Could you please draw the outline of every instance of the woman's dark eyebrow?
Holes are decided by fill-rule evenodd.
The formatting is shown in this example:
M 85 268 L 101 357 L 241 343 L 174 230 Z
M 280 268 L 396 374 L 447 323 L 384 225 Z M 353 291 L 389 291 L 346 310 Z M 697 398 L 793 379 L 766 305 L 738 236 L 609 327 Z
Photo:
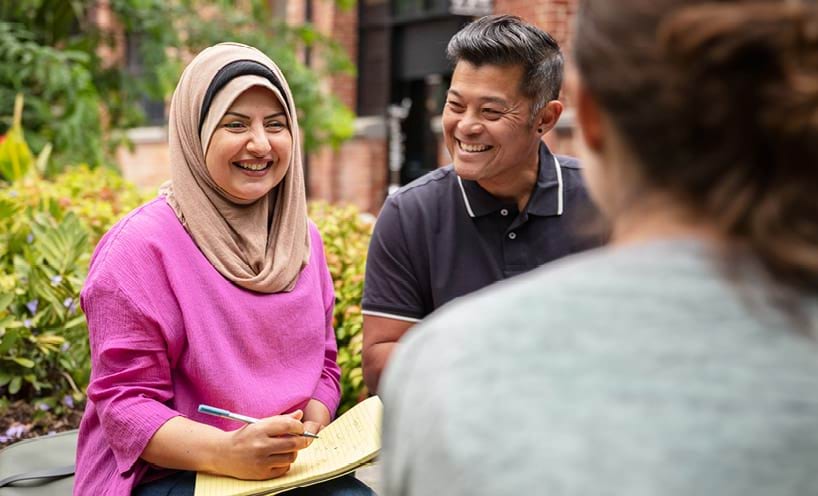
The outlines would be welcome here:
M 227 115 L 231 115 L 248 120 L 252 119 L 250 118 L 252 117 L 236 112 L 232 111 L 228 111 L 224 114 Z M 285 117 L 286 113 L 282 111 L 264 117 L 264 120 L 284 115 Z

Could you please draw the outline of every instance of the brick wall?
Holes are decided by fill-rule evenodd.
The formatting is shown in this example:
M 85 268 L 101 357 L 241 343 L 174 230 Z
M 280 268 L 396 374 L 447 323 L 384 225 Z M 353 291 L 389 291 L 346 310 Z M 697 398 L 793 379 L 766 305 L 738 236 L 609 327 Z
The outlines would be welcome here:
M 347 141 L 337 151 L 327 147 L 309 156 L 309 180 L 308 189 L 310 199 L 318 199 L 334 203 L 354 204 L 361 210 L 375 214 L 379 211 L 385 197 L 387 181 L 387 162 L 385 142 L 383 138 L 372 138 L 360 136 Z
M 332 36 L 333 40 L 343 47 L 353 64 L 357 63 L 358 53 L 358 20 L 357 11 L 354 6 L 347 10 L 339 9 L 335 4 L 334 0 L 321 0 L 330 4 L 334 7 Z M 345 105 L 352 109 L 356 109 L 357 83 L 355 74 L 343 74 L 332 77 L 332 91 Z
M 305 0 L 313 3 L 312 22 L 318 31 L 338 44 L 347 54 L 353 65 L 357 60 L 358 26 L 357 11 L 355 7 L 345 10 L 337 6 L 335 0 Z M 354 75 L 350 74 L 335 75 L 324 83 L 324 89 L 332 93 L 346 105 L 354 109 L 356 105 L 356 80 Z M 320 50 L 315 50 L 311 56 L 310 66 L 321 71 L 326 65 L 323 55 Z
M 372 136 L 359 131 L 353 139 L 343 144 L 337 149 L 326 147 L 308 156 L 308 180 L 307 191 L 310 198 L 336 203 L 352 203 L 365 212 L 377 213 L 383 201 L 386 187 L 386 145 L 383 136 Z M 348 10 L 340 9 L 334 0 L 305 0 L 313 2 L 313 23 L 322 34 L 332 39 L 344 49 L 353 63 L 357 62 L 358 28 L 357 10 L 353 7 Z M 356 108 L 357 82 L 354 75 L 341 74 L 324 81 L 324 89 L 334 95 L 350 108 Z M 320 51 L 315 51 L 311 61 L 312 67 L 321 70 L 325 63 Z
M 548 32 L 562 45 L 564 49 L 568 48 L 571 32 L 571 21 L 576 13 L 577 5 L 577 0 L 495 0 L 495 14 L 511 14 L 516 15 Z

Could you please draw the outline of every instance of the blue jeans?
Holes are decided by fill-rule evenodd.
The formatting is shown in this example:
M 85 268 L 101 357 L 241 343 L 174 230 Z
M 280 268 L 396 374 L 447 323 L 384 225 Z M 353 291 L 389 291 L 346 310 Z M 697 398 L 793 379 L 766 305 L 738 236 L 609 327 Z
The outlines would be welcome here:
M 281 494 L 289 496 L 375 496 L 374 492 L 362 482 L 355 478 L 353 474 L 348 475 L 306 487 L 294 489 Z M 196 473 L 188 471 L 181 471 L 167 477 L 138 486 L 132 492 L 132 496 L 192 496 L 194 493 Z

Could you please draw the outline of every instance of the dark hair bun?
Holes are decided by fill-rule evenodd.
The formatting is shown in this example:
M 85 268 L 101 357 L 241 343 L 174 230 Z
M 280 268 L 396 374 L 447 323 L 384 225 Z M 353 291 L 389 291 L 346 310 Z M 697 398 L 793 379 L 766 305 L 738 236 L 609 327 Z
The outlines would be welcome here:
M 725 0 L 721 1 L 661 0 L 583 0 L 578 18 L 575 51 L 584 82 L 611 117 L 640 160 L 639 172 L 648 184 L 674 194 L 703 217 L 716 223 L 727 236 L 752 250 L 775 278 L 789 286 L 818 292 L 818 2 L 774 0 Z
M 658 31 L 659 42 L 667 58 L 678 67 L 677 75 L 684 75 L 693 84 L 705 83 L 709 80 L 717 78 L 723 81 L 742 80 L 747 84 L 760 85 L 757 90 L 758 102 L 765 113 L 760 122 L 766 128 L 765 132 L 800 134 L 808 128 L 818 126 L 818 6 L 804 2 L 759 2 L 755 1 L 697 5 L 681 9 L 660 24 Z

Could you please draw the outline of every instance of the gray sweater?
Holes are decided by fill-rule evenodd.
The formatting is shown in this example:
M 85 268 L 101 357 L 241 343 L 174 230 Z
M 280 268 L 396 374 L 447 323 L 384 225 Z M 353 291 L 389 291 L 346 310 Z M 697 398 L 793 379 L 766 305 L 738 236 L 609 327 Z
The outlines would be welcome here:
M 818 495 L 818 346 L 785 315 L 769 304 L 769 293 L 749 266 L 742 269 L 744 285 L 731 284 L 704 246 L 689 239 L 586 252 L 455 301 L 410 331 L 388 368 L 381 391 L 385 406 L 383 453 L 384 495 L 576 495 L 681 496 Z M 813 332 L 818 331 L 818 298 L 804 298 L 800 306 Z

